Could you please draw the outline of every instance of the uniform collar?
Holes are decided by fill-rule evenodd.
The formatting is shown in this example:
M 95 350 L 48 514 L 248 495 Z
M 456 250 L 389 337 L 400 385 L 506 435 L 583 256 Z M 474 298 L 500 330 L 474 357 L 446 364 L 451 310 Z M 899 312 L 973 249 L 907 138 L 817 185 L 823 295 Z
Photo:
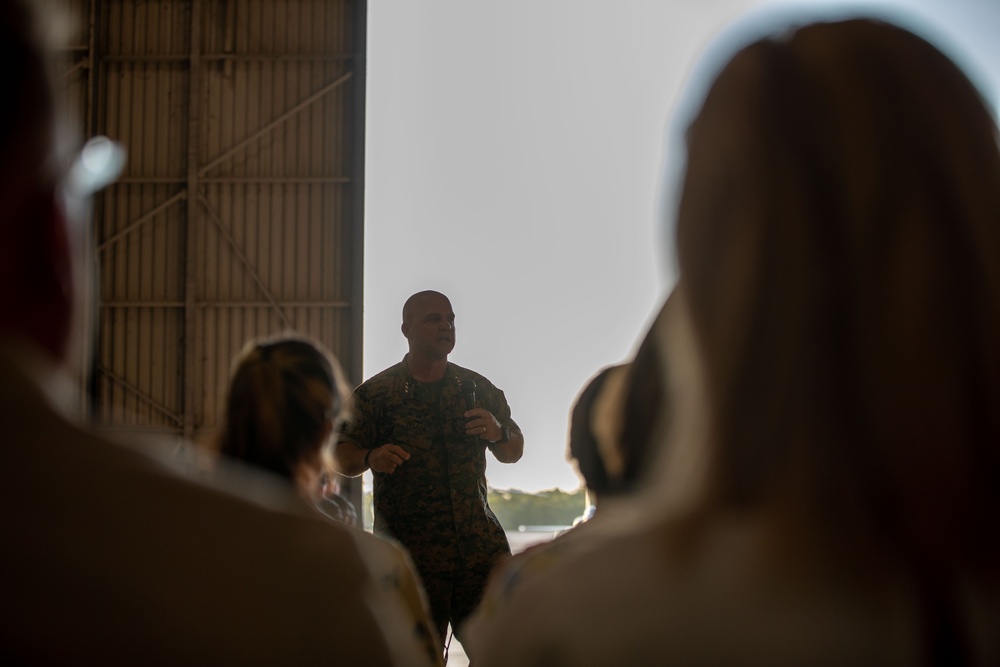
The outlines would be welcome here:
M 464 370 L 458 366 L 449 361 L 446 367 L 445 373 L 442 379 L 445 380 L 444 391 L 445 394 L 460 393 L 461 385 L 461 377 L 459 371 Z M 410 371 L 404 354 L 404 358 L 397 365 L 396 375 L 403 382 L 403 392 L 408 395 L 412 393 L 417 384 L 422 382 L 415 379 Z

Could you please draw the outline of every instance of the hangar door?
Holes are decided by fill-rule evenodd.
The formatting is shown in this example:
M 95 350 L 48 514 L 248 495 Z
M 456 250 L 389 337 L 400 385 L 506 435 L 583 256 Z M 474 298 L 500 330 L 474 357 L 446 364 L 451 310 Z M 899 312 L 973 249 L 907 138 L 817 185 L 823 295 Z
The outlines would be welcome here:
M 352 379 L 361 375 L 364 52 L 365 3 L 348 0 L 72 0 L 66 4 L 76 21 L 76 39 L 66 52 L 65 79 L 71 100 L 83 113 L 89 134 L 104 134 L 126 145 L 129 159 L 123 177 L 95 200 L 92 256 L 100 298 L 95 320 L 89 409 L 95 422 L 104 428 L 205 440 L 218 428 L 232 360 L 248 340 L 292 330 L 310 336 L 334 352 Z

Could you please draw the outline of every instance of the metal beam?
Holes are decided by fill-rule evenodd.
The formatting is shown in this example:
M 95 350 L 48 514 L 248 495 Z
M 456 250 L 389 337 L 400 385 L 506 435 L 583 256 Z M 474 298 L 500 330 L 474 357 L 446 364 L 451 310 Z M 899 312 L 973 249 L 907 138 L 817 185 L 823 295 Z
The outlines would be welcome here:
M 352 76 L 353 72 L 348 72 L 327 84 L 311 95 L 285 112 L 277 118 L 247 137 L 201 167 L 199 171 L 199 176 L 204 176 L 206 172 L 231 156 L 250 143 L 282 124 L 296 114 L 307 108 L 349 80 Z
M 195 351 L 197 330 L 196 321 L 196 308 L 198 276 L 196 261 L 198 254 L 198 230 L 200 226 L 200 207 L 187 196 L 183 267 L 184 275 L 184 319 L 180 369 L 182 374 L 183 398 L 183 436 L 190 441 L 194 433 L 195 407 L 197 387 L 196 374 L 198 363 Z M 198 168 L 201 94 L 201 64 L 199 56 L 201 45 L 201 0 L 190 0 L 190 56 L 187 138 L 187 192 L 192 193 L 197 197 L 200 172 Z
M 222 222 L 220 218 L 200 192 L 198 199 L 235 254 L 284 324 L 289 329 L 293 328 L 281 307 L 259 275 L 256 269 L 239 247 L 235 239 Z
M 87 60 L 81 60 L 76 63 L 71 67 L 63 73 L 63 84 L 68 83 L 73 74 L 80 70 L 89 69 L 89 64 Z
M 96 369 L 102 374 L 134 396 L 151 407 L 160 414 L 177 424 L 182 426 L 182 418 L 165 406 L 161 404 L 126 380 L 109 369 L 99 364 Z
M 111 301 L 103 301 L 99 306 L 103 309 L 121 309 L 134 308 L 157 309 L 176 309 L 185 307 L 187 303 L 179 301 Z M 274 304 L 272 301 L 240 301 L 229 300 L 225 301 L 198 301 L 195 305 L 199 308 L 272 308 Z M 348 308 L 352 306 L 350 302 L 330 300 L 282 300 L 281 305 L 288 308 L 326 308 L 335 309 Z
M 99 252 L 104 250 L 146 222 L 176 203 L 187 199 L 187 190 L 185 189 L 158 205 L 156 207 L 130 223 L 124 228 L 107 239 L 97 248 Z
M 225 177 L 205 177 L 199 180 L 202 184 L 257 185 L 328 185 L 351 184 L 352 178 L 345 176 L 318 176 L 286 177 L 253 177 L 229 176 Z M 128 177 L 117 180 L 115 185 L 170 185 L 185 184 L 188 179 L 180 177 Z
M 270 183 L 289 183 L 344 184 L 354 182 L 348 177 L 322 177 L 315 179 L 263 179 L 259 180 L 236 177 L 230 180 L 224 179 L 203 179 L 206 172 L 261 136 L 272 130 L 343 84 L 350 79 L 353 73 L 348 72 L 320 89 L 273 121 L 240 142 L 206 164 L 194 170 L 189 169 L 188 175 L 182 182 L 178 179 L 170 179 L 162 181 L 167 183 L 186 182 L 190 190 L 192 178 L 200 182 L 263 184 Z M 187 190 L 182 190 L 101 243 L 98 250 L 102 251 L 128 234 L 142 224 L 175 203 L 187 199 Z M 188 123 L 197 122 L 197 111 L 194 106 L 192 97 Z M 191 136 L 193 129 L 189 124 L 189 142 L 197 142 L 197 137 Z M 198 63 L 200 68 L 200 59 L 192 55 L 191 60 Z M 189 76 L 197 78 L 193 68 Z M 144 182 L 124 180 L 123 183 L 136 182 Z
M 285 63 L 337 62 L 350 61 L 355 57 L 351 54 L 286 54 L 274 55 L 245 53 L 241 54 L 219 53 L 201 54 L 200 58 L 201 62 L 213 62 L 226 61 L 256 63 Z M 190 56 L 186 54 L 158 54 L 154 55 L 138 54 L 129 55 L 105 55 L 100 58 L 100 63 L 156 63 L 161 64 L 174 62 L 186 64 L 190 61 Z

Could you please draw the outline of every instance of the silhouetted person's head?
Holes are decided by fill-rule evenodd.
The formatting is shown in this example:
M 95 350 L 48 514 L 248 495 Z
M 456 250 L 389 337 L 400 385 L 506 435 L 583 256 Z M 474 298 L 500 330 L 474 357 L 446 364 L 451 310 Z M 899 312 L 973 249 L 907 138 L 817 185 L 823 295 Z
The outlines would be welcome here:
M 609 472 L 599 439 L 599 429 L 594 423 L 596 405 L 609 377 L 624 373 L 625 367 L 621 365 L 604 367 L 588 381 L 578 396 L 571 410 L 568 449 L 568 455 L 575 462 L 587 488 L 599 497 L 609 494 L 614 494 L 618 485 L 613 472 Z M 617 442 L 610 445 L 617 446 Z
M 60 154 L 57 144 L 57 116 L 43 25 L 32 3 L 4 0 L 0 4 L 0 87 L 5 91 L 0 106 L 0 335 L 32 340 L 55 359 L 62 360 L 66 354 L 73 316 L 74 293 L 71 243 L 60 191 L 69 167 L 69 157 Z
M 689 318 L 703 368 L 709 451 L 708 504 L 733 508 L 779 507 L 821 530 L 858 532 L 893 550 L 911 550 L 928 559 L 998 555 L 998 531 L 986 531 L 1000 505 L 1000 155 L 996 125 L 979 92 L 949 59 L 925 41 L 900 28 L 867 19 L 812 25 L 746 46 L 719 73 L 688 133 L 688 160 L 676 232 L 682 309 Z
M 314 343 L 301 338 L 281 337 L 275 339 L 251 342 L 240 355 L 231 382 L 226 405 L 225 423 L 219 437 L 219 449 L 224 454 L 290 479 L 305 493 L 311 493 L 321 470 L 327 463 L 325 459 L 331 438 L 344 414 L 347 399 L 346 386 L 337 362 Z
M 425 290 L 410 296 L 403 305 L 401 330 L 408 343 L 410 353 L 415 356 L 436 360 L 445 359 L 453 351 L 456 341 L 455 314 L 448 298 L 441 293 L 431 290 Z
M 605 367 L 589 380 L 578 396 L 571 410 L 568 455 L 575 462 L 588 489 L 599 497 L 627 495 L 637 490 L 646 477 L 655 453 L 656 434 L 660 433 L 670 407 L 663 372 L 664 363 L 659 334 L 662 311 L 642 341 L 633 359 L 627 363 Z

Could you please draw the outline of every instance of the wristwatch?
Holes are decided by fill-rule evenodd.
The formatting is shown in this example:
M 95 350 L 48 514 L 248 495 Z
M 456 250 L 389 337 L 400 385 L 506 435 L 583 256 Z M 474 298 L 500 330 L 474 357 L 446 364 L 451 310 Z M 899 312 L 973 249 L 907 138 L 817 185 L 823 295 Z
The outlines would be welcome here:
M 497 440 L 489 441 L 489 445 L 492 446 L 497 444 L 501 444 L 505 443 L 510 440 L 511 435 L 509 426 L 503 426 L 501 438 Z

